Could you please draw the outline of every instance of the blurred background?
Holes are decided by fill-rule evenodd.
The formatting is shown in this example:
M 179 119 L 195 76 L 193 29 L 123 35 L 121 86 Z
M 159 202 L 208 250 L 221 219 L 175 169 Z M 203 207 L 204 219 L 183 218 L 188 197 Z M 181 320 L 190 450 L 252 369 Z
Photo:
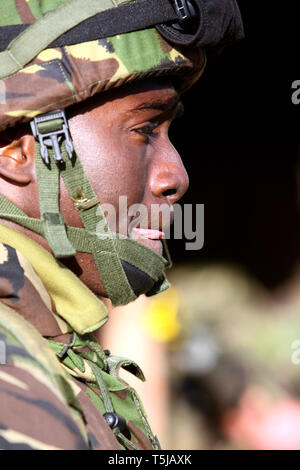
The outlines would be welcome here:
M 271 1 L 239 0 L 245 26 L 246 39 L 225 51 L 220 57 L 210 59 L 205 73 L 197 85 L 184 96 L 185 115 L 173 125 L 170 135 L 183 160 L 190 177 L 190 187 L 181 204 L 205 204 L 204 245 L 200 251 L 186 251 L 185 240 L 170 240 L 169 245 L 174 265 L 167 275 L 172 283 L 172 289 L 151 299 L 142 298 L 126 307 L 113 310 L 107 325 L 101 331 L 103 345 L 116 354 L 131 357 L 143 368 L 147 380 L 145 384 L 128 378 L 142 396 L 153 427 L 165 449 L 300 449 L 300 137 L 299 128 L 300 108 L 291 103 L 292 81 L 300 79 L 298 46 L 300 42 L 297 18 L 291 8 L 283 10 L 281 5 Z

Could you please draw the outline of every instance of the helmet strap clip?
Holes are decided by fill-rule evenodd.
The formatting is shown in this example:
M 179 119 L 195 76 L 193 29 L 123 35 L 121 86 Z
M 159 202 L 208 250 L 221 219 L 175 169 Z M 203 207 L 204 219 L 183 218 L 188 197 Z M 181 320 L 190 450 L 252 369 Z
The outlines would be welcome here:
M 52 148 L 54 158 L 57 163 L 62 163 L 65 161 L 61 151 L 60 146 L 63 139 L 65 140 L 65 146 L 69 159 L 72 160 L 74 149 L 70 136 L 68 124 L 64 110 L 58 110 L 56 111 L 41 115 L 34 118 L 31 122 L 31 127 L 34 137 L 39 140 L 41 156 L 46 164 L 50 164 L 48 148 Z

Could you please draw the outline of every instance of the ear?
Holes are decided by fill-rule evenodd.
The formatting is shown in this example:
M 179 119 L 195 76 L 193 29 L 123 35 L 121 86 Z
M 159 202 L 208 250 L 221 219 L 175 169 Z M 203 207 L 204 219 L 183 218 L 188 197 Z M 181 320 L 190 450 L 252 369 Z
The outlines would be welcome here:
M 14 140 L 5 146 L 0 147 L 0 176 L 11 181 L 13 183 L 26 185 L 33 181 L 35 173 L 34 156 L 34 137 L 31 135 L 23 135 L 23 136 Z

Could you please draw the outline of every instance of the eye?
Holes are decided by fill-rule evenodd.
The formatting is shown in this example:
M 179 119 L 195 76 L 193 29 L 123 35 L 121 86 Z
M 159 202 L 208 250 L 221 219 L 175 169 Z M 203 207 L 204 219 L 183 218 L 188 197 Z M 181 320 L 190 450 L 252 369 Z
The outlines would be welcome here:
M 154 132 L 153 131 L 157 128 L 159 124 L 154 122 L 153 123 L 149 123 L 146 125 L 137 129 L 135 129 L 136 133 L 137 131 L 138 133 L 146 136 L 149 137 L 153 136 Z

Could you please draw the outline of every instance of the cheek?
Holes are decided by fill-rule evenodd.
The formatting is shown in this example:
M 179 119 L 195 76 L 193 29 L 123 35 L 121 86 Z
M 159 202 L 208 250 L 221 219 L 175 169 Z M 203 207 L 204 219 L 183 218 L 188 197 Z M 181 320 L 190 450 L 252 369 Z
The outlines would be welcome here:
M 143 147 L 135 142 L 130 142 L 130 135 L 125 132 L 115 130 L 108 126 L 105 128 L 86 130 L 73 137 L 74 145 L 90 181 L 101 203 L 108 203 L 118 207 L 120 196 L 127 196 L 129 205 L 135 203 L 142 202 L 147 176 L 147 166 L 145 157 Z

